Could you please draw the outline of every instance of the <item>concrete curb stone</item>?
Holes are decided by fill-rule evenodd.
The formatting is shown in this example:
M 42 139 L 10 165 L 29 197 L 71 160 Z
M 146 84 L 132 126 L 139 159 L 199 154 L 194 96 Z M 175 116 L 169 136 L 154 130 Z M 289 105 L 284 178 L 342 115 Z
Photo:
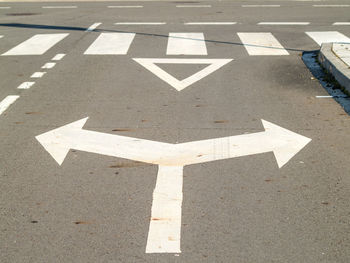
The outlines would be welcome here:
M 332 51 L 333 43 L 323 43 L 320 50 L 318 57 L 318 59 L 321 64 L 326 70 L 329 73 L 334 76 L 334 77 L 338 82 L 338 83 L 346 89 L 346 91 L 350 93 L 350 69 L 348 65 L 346 64 Z

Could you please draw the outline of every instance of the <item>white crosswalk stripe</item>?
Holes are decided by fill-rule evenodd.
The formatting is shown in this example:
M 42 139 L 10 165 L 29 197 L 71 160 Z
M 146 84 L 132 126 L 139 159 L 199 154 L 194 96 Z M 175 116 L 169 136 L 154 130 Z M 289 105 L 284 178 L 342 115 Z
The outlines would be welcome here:
M 249 55 L 253 56 L 260 55 L 289 55 L 289 54 L 278 41 L 271 33 L 262 33 L 258 32 L 260 33 L 237 33 L 247 51 Z
M 132 42 L 135 36 L 135 33 L 101 33 L 99 36 L 84 53 L 84 54 L 93 55 L 126 55 Z
M 207 50 L 206 45 L 204 39 L 204 34 L 202 33 L 169 33 L 168 43 L 166 55 L 207 55 Z
M 341 42 L 350 43 L 350 38 L 349 38 L 341 33 L 336 31 L 323 31 L 319 32 L 306 32 L 306 34 L 314 40 L 317 44 L 322 45 L 322 43 L 339 42 Z
M 56 34 L 39 34 L 35 35 L 29 39 L 16 46 L 3 54 L 1 55 L 3 56 L 18 55 L 41 55 L 43 54 L 52 47 L 70 34 L 66 33 L 58 33 Z
M 294 43 L 286 49 L 277 39 L 279 35 L 275 36 L 270 32 L 238 32 L 237 34 L 241 42 L 249 56 L 280 56 L 289 55 L 289 50 L 304 50 L 304 45 L 295 46 Z M 184 55 L 199 56 L 208 56 L 207 41 L 203 32 L 169 32 L 167 42 L 162 48 L 167 56 L 180 56 Z M 133 45 L 132 44 L 135 40 L 136 33 L 123 32 L 113 33 L 100 33 L 98 36 L 83 53 L 86 55 L 127 55 Z M 69 35 L 68 33 L 55 33 L 53 34 L 36 34 L 5 52 L 0 56 L 31 55 L 43 55 L 51 48 Z M 303 43 L 306 45 L 316 42 L 319 46 L 323 43 L 331 42 L 350 43 L 349 37 L 337 31 L 304 31 L 294 33 L 296 37 L 302 37 L 302 33 L 307 35 L 311 38 L 304 38 L 309 42 Z M 65 56 L 64 52 L 56 55 L 51 59 L 54 61 L 62 59 Z M 152 53 L 152 49 L 145 50 L 146 54 Z M 155 38 L 151 41 L 157 41 L 162 40 L 162 38 Z M 4 39 L 5 36 L 0 35 L 0 39 Z M 209 55 L 215 55 L 215 50 Z M 210 22 L 200 22 L 205 24 Z M 6 36 L 7 41 L 10 36 Z M 137 41 L 142 41 L 141 38 Z

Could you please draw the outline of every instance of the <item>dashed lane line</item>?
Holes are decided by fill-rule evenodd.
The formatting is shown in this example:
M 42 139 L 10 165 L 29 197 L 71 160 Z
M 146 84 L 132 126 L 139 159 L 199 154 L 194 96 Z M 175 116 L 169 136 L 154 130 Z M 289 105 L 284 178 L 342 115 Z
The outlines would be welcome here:
M 247 8 L 248 7 L 282 7 L 279 5 L 242 5 L 241 7 Z
M 133 6 L 106 6 L 109 8 L 142 8 L 144 7 L 140 5 L 137 5 Z
M 0 115 L 7 110 L 9 106 L 15 102 L 19 97 L 20 96 L 14 95 L 10 95 L 8 96 L 0 102 Z
M 258 25 L 308 25 L 311 23 L 309 22 L 259 22 Z
M 209 8 L 213 6 L 210 5 L 176 5 L 177 8 Z
M 92 24 L 88 29 L 87 27 L 86 32 L 90 32 L 94 30 L 103 23 L 100 22 L 99 22 Z
M 52 68 L 57 64 L 53 62 L 49 62 L 45 64 L 40 68 L 45 69 L 50 69 Z
M 58 61 L 62 59 L 66 54 L 58 54 L 54 56 L 51 60 L 56 61 Z
M 115 23 L 115 25 L 164 25 L 167 23 L 165 22 L 119 22 Z
M 43 9 L 70 9 L 77 8 L 77 6 L 42 6 Z
M 350 5 L 344 4 L 340 4 L 338 5 L 335 4 L 331 5 L 313 5 L 313 7 L 350 7 Z
M 237 24 L 237 22 L 185 22 L 184 25 L 233 25 Z
M 45 72 L 36 72 L 32 74 L 31 77 L 32 78 L 41 78 L 47 73 Z
M 18 86 L 17 89 L 29 89 L 36 83 L 34 82 L 24 82 Z
M 350 25 L 350 22 L 335 22 L 331 25 Z

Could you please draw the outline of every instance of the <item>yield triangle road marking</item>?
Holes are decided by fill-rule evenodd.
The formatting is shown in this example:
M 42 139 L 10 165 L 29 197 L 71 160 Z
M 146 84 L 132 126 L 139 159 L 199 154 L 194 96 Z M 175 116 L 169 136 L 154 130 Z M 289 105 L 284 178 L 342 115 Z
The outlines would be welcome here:
M 150 71 L 158 77 L 170 85 L 177 90 L 180 91 L 191 85 L 212 73 L 233 60 L 234 59 L 190 59 L 160 58 L 133 58 L 134 62 L 135 61 Z M 194 74 L 182 80 L 179 80 L 168 73 L 155 64 L 208 64 L 208 66 Z

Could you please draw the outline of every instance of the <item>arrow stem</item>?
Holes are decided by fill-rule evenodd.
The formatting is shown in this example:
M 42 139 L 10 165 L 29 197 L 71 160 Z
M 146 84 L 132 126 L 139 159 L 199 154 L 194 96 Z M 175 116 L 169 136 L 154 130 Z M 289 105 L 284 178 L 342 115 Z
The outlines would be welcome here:
M 153 199 L 151 217 L 146 249 L 146 253 L 181 253 L 180 246 L 181 222 L 181 212 L 183 193 L 182 194 L 183 178 L 183 166 L 159 166 L 158 171 L 156 186 L 153 193 Z

